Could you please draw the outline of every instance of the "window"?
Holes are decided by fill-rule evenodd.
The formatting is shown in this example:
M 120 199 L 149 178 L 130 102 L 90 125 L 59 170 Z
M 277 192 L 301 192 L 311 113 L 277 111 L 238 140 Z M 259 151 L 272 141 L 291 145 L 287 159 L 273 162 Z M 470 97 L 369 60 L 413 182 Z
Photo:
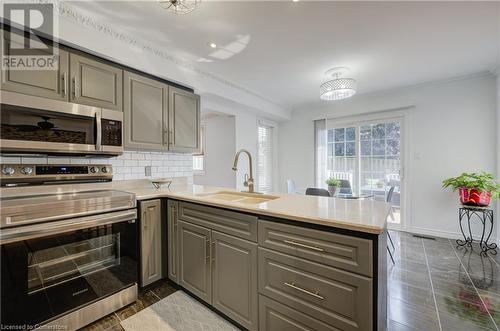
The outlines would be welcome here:
M 315 141 L 316 187 L 326 187 L 325 180 L 331 177 L 349 182 L 351 190 L 345 189 L 343 193 L 350 191 L 355 195 L 364 195 L 371 196 L 376 200 L 386 201 L 390 192 L 391 203 L 398 211 L 400 206 L 401 180 L 400 176 L 401 168 L 401 120 L 397 119 L 370 122 L 365 121 L 346 123 L 337 123 L 327 120 L 315 120 Z M 392 221 L 399 222 L 399 215 L 392 216 Z
M 274 130 L 273 126 L 267 125 L 259 122 L 258 127 L 258 142 L 257 165 L 257 190 L 260 192 L 268 192 L 272 191 L 273 187 L 272 183 L 273 177 L 273 130 Z
M 204 168 L 205 157 L 204 153 L 205 147 L 204 142 L 205 144 L 205 129 L 204 125 L 202 125 L 200 131 L 200 151 L 197 153 L 193 154 L 193 172 L 196 174 L 203 174 L 205 166 Z

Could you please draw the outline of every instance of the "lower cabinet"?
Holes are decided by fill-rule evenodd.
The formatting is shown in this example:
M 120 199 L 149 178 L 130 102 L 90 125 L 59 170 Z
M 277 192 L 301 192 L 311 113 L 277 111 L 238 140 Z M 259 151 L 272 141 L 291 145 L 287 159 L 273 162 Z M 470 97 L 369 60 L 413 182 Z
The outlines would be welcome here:
M 141 265 L 141 286 L 143 287 L 156 281 L 162 278 L 162 233 L 161 210 L 161 202 L 160 198 L 155 200 L 149 200 L 140 202 L 141 215 L 140 219 Z
M 257 271 L 258 251 L 256 243 L 208 228 L 179 219 L 178 203 L 170 200 L 168 204 L 169 214 L 168 225 L 169 251 L 168 276 L 191 293 L 212 306 L 248 330 L 258 330 L 258 296 Z
M 261 295 L 259 297 L 259 330 L 262 331 L 337 331 L 338 329 L 309 316 L 299 311 L 293 309 L 278 302 Z
M 374 252 L 372 239 L 361 238 L 345 234 L 310 229 L 279 222 L 259 220 L 252 215 L 190 203 L 168 200 L 168 257 L 168 277 L 191 293 L 207 303 L 230 319 L 248 330 L 273 331 L 331 331 L 335 330 L 354 331 L 370 331 L 378 328 L 374 320 L 374 313 L 380 319 L 386 320 L 385 308 L 378 308 L 374 296 L 374 285 L 378 284 L 372 261 Z
M 220 311 L 249 330 L 257 330 L 258 318 L 257 257 L 257 244 L 229 235 L 214 231 L 212 231 L 212 245 L 213 249 L 212 266 L 212 305 Z
M 179 284 L 204 301 L 210 304 L 212 300 L 211 272 L 210 263 L 211 265 L 210 243 L 211 231 L 206 228 L 185 222 L 179 220 Z

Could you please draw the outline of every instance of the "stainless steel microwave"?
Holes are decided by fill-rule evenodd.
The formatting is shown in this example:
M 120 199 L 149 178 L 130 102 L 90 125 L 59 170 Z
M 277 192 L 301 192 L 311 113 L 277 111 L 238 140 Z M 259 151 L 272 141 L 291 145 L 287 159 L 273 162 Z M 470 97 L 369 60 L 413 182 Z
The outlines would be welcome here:
M 0 91 L 0 153 L 66 154 L 87 155 L 119 155 L 123 153 L 123 113 L 118 111 L 88 106 L 5 91 Z

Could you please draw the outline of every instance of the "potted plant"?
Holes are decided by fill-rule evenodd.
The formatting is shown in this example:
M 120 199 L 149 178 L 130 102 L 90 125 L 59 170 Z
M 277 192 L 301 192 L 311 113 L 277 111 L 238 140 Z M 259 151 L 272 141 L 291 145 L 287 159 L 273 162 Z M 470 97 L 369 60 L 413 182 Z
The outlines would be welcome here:
M 443 187 L 446 188 L 450 187 L 454 191 L 458 190 L 459 192 L 460 201 L 463 205 L 478 206 L 484 207 L 489 206 L 492 199 L 494 200 L 500 198 L 500 184 L 496 183 L 492 174 L 484 172 L 479 173 L 463 173 L 457 177 L 449 178 L 443 181 Z
M 325 182 L 328 186 L 328 190 L 331 196 L 334 196 L 338 187 L 340 186 L 341 182 L 340 180 L 330 177 Z

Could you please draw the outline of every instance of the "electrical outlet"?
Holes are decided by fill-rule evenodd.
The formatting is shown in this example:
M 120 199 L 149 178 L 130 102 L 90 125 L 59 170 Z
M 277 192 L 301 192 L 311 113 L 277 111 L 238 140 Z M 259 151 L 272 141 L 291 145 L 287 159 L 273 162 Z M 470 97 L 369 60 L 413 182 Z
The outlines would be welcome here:
M 152 171 L 151 166 L 145 166 L 145 176 L 150 177 L 152 175 Z

